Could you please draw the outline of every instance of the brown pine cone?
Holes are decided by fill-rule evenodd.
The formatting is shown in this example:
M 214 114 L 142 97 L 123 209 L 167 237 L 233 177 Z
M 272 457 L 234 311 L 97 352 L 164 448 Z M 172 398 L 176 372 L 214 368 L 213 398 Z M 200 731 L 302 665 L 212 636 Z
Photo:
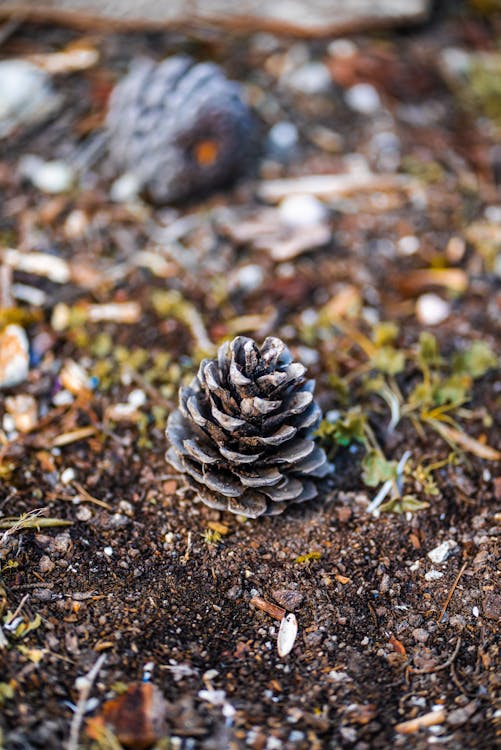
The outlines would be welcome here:
M 318 492 L 316 480 L 327 475 L 332 469 L 323 450 L 315 444 L 312 434 L 321 419 L 321 412 L 313 397 L 314 381 L 304 379 L 306 368 L 298 362 L 294 362 L 285 344 L 278 338 L 268 337 L 260 348 L 251 338 L 240 336 L 220 346 L 216 360 L 202 360 L 197 375 L 189 387 L 181 387 L 179 408 L 170 415 L 167 426 L 167 436 L 171 445 L 166 457 L 171 465 L 186 476 L 187 481 L 196 491 L 199 499 L 209 506 L 254 518 L 264 514 L 270 515 L 282 512 L 289 503 L 299 503 L 315 498 Z
M 227 79 L 219 67 L 211 63 L 196 64 L 190 57 L 174 56 L 158 64 L 149 59 L 141 58 L 134 60 L 129 72 L 112 92 L 106 121 L 109 153 L 116 171 L 128 171 L 135 175 L 144 191 L 157 203 L 176 201 L 222 186 L 241 173 L 252 150 L 253 119 L 242 97 L 242 89 L 238 83 Z

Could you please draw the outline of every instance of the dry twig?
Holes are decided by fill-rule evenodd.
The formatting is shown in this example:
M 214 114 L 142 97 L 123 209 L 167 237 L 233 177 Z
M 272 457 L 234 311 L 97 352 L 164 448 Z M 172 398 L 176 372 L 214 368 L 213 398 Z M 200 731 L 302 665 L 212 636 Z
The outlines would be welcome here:
M 459 581 L 463 574 L 467 566 L 467 562 L 464 562 L 455 579 L 445 601 L 442 609 L 438 618 L 437 617 L 437 622 L 439 625 L 442 621 L 448 606 Z
M 75 685 L 79 691 L 79 697 L 74 715 L 71 723 L 70 734 L 66 748 L 69 750 L 78 750 L 78 741 L 81 726 L 85 712 L 85 707 L 95 680 L 106 659 L 106 654 L 103 653 L 97 660 L 91 670 L 84 676 L 77 678 Z

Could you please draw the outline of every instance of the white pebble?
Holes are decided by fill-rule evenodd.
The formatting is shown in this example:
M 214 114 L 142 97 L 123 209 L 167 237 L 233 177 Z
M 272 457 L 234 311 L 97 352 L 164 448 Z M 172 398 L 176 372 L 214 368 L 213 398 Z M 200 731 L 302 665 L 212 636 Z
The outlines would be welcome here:
M 297 619 L 293 613 L 288 613 L 281 621 L 277 639 L 277 649 L 280 657 L 284 657 L 290 653 L 294 645 L 296 639 L 298 628 Z
M 351 109 L 362 114 L 368 115 L 376 113 L 381 107 L 381 101 L 378 93 L 375 87 L 368 83 L 358 83 L 348 89 L 345 93 L 345 101 Z
M 64 224 L 64 228 L 65 236 L 69 239 L 79 239 L 83 237 L 88 226 L 88 218 L 85 211 L 78 209 L 74 209 L 68 216 Z
M 328 54 L 332 57 L 343 58 L 347 58 L 351 57 L 357 53 L 357 47 L 352 40 L 343 38 L 339 39 L 336 39 L 329 43 L 327 48 Z
M 319 94 L 327 92 L 331 88 L 332 82 L 331 76 L 327 67 L 322 63 L 318 61 L 313 61 L 305 63 L 290 73 L 285 78 L 285 82 L 288 87 L 299 93 L 308 94 Z
M 28 394 L 17 394 L 19 395 L 9 397 L 5 399 L 5 408 L 12 417 L 16 430 L 23 433 L 29 432 L 36 424 L 38 412 L 37 403 L 34 397 Z
M 467 74 L 471 66 L 469 53 L 463 49 L 452 47 L 450 47 L 443 50 L 440 55 L 440 61 L 442 65 L 449 74 L 456 77 L 459 77 Z
M 327 216 L 327 210 L 323 203 L 313 196 L 305 194 L 306 195 L 292 195 L 283 199 L 279 207 L 279 213 L 281 222 L 291 227 L 305 227 L 315 225 L 324 221 Z
M 23 328 L 16 324 L 9 324 L 0 335 L 0 388 L 8 388 L 18 385 L 26 379 L 29 369 L 29 345 L 27 336 Z
M 427 554 L 428 557 L 433 563 L 438 564 L 445 562 L 451 554 L 458 546 L 456 541 L 452 540 L 446 540 Z
M 103 551 L 106 556 L 111 557 L 113 554 L 113 550 L 111 546 L 108 546 L 104 548 Z
M 431 581 L 438 580 L 443 577 L 443 573 L 434 569 L 432 569 L 426 573 L 424 577 L 426 581 Z
M 139 179 L 133 174 L 129 172 L 126 172 L 116 179 L 112 184 L 110 190 L 110 197 L 112 201 L 119 203 L 125 203 L 137 201 L 141 187 Z
M 259 288 L 262 284 L 264 280 L 264 272 L 261 266 L 254 264 L 249 264 L 238 269 L 232 274 L 231 283 L 231 287 L 249 292 Z
M 445 321 L 448 317 L 450 313 L 450 304 L 435 293 L 425 293 L 419 297 L 416 303 L 416 316 L 421 324 L 430 326 L 437 325 Z
M 49 161 L 45 161 L 36 156 L 28 154 L 21 159 L 19 163 L 19 171 L 21 175 L 29 180 L 36 187 L 43 192 L 49 194 L 58 194 L 66 192 L 71 188 L 75 180 L 75 175 L 71 167 L 66 162 L 59 160 Z
M 397 247 L 400 254 L 406 256 L 413 255 L 418 251 L 420 243 L 417 237 L 412 235 L 406 235 L 398 240 Z
M 26 61 L 13 59 L 0 62 L 0 138 L 7 137 L 20 127 L 34 124 L 41 122 L 58 109 L 63 99 L 52 90 L 50 77 L 43 71 L 34 65 Z
M 66 389 L 62 389 L 54 394 L 53 399 L 52 397 L 52 402 L 54 406 L 64 406 L 73 403 L 74 399 L 73 395 Z
M 475 618 L 478 618 L 480 613 L 479 610 L 480 609 L 476 606 L 475 605 L 472 609 L 472 613 Z
M 75 470 L 73 468 L 69 467 L 63 471 L 60 478 L 62 483 L 63 484 L 67 485 L 71 483 L 71 482 L 75 480 L 76 476 Z
M 268 134 L 268 148 L 271 153 L 283 156 L 288 156 L 297 148 L 299 140 L 298 128 L 291 122 L 281 121 L 272 126 Z
M 129 404 L 135 408 L 139 408 L 145 404 L 147 399 L 144 391 L 140 389 L 135 389 L 130 392 L 127 400 Z

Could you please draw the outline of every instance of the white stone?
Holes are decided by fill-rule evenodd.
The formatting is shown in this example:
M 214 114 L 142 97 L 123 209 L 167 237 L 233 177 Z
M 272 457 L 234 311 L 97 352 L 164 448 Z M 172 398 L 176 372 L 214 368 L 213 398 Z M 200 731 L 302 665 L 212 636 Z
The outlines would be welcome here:
M 331 76 L 329 70 L 322 62 L 315 61 L 305 63 L 288 74 L 284 81 L 288 87 L 299 93 L 308 94 L 321 94 L 327 92 L 331 88 L 332 82 Z
M 113 550 L 111 546 L 108 546 L 104 548 L 103 551 L 106 556 L 111 557 L 113 554 Z
M 281 121 L 272 126 L 268 134 L 268 148 L 271 153 L 283 156 L 287 156 L 293 153 L 297 147 L 299 142 L 299 135 L 297 127 L 291 122 Z
M 60 478 L 62 484 L 67 485 L 74 481 L 76 477 L 76 475 L 75 471 L 71 466 L 63 471 Z
M 29 369 L 29 345 L 27 336 L 23 328 L 16 324 L 9 324 L 0 334 L 0 388 L 7 388 L 15 386 L 21 383 L 26 379 Z
M 443 577 L 443 573 L 434 569 L 432 569 L 426 573 L 424 577 L 426 581 L 430 581 L 429 582 L 433 581 L 438 580 Z
M 357 46 L 351 39 L 341 38 L 340 39 L 336 39 L 329 43 L 327 49 L 328 53 L 331 57 L 344 58 L 348 58 L 354 56 L 357 52 Z
M 232 276 L 231 283 L 232 287 L 244 290 L 248 292 L 256 289 L 260 287 L 264 281 L 264 272 L 261 266 L 254 264 L 249 264 L 237 269 Z
M 62 98 L 52 90 L 50 77 L 43 71 L 27 61 L 14 59 L 0 62 L 0 138 L 5 138 L 19 128 L 41 122 L 60 107 Z
M 407 256 L 415 254 L 418 250 L 420 245 L 419 240 L 416 236 L 410 235 L 406 235 L 398 240 L 397 246 L 398 250 L 401 255 Z
M 351 109 L 365 115 L 375 114 L 381 107 L 381 102 L 379 94 L 375 87 L 368 83 L 358 83 L 346 90 L 344 97 L 346 102 Z
M 117 178 L 112 184 L 110 190 L 110 197 L 112 201 L 119 203 L 133 202 L 137 200 L 141 185 L 136 175 L 126 172 Z
M 281 222 L 291 227 L 305 227 L 315 225 L 324 221 L 327 217 L 328 212 L 324 204 L 313 195 L 302 194 L 289 196 L 283 199 L 279 206 L 279 213 Z
M 33 185 L 43 192 L 49 194 L 58 194 L 66 192 L 71 188 L 75 180 L 75 175 L 73 170 L 70 165 L 61 160 L 45 161 L 34 155 L 26 155 L 19 161 L 19 171 L 22 176 L 30 180 Z
M 416 303 L 416 316 L 421 324 L 432 326 L 437 325 L 445 321 L 448 317 L 450 313 L 450 304 L 435 293 L 425 293 L 419 297 Z
M 454 540 L 446 540 L 438 546 L 426 554 L 433 563 L 438 564 L 445 562 L 447 559 L 458 546 L 457 542 Z
M 135 408 L 139 408 L 145 404 L 147 399 L 146 395 L 144 391 L 140 389 L 135 389 L 130 392 L 127 400 L 129 404 Z

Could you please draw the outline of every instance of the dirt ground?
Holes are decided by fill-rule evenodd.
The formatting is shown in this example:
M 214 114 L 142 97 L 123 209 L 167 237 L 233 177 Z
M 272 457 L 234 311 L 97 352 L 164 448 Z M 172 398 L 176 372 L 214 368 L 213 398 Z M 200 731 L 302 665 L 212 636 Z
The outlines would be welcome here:
M 21 322 L 32 345 L 28 381 L 2 392 L 0 407 L 5 415 L 7 395 L 30 394 L 36 405 L 36 418 L 27 433 L 3 426 L 0 454 L 0 684 L 0 746 L 10 750 L 89 747 L 112 750 L 125 746 L 168 748 L 291 750 L 353 748 L 493 748 L 499 728 L 496 628 L 501 608 L 496 581 L 501 490 L 500 462 L 486 459 L 501 445 L 501 383 L 497 366 L 475 375 L 466 402 L 453 413 L 462 435 L 452 447 L 434 430 L 405 419 L 388 431 L 389 408 L 373 394 L 361 401 L 350 374 L 366 366 L 358 335 L 370 337 L 376 320 L 399 323 L 393 351 L 413 352 L 424 329 L 437 336 L 444 366 L 476 340 L 501 353 L 500 157 L 501 93 L 482 66 L 487 54 L 501 70 L 498 42 L 500 19 L 469 8 L 415 29 L 352 38 L 353 48 L 262 35 L 185 37 L 180 33 L 119 35 L 20 25 L 1 43 L 2 58 L 54 53 L 75 42 L 100 54 L 92 68 L 56 76 L 53 83 L 65 98 L 64 109 L 49 122 L 4 140 L 0 160 L 0 246 L 55 255 L 70 269 L 64 284 L 14 264 L 14 306 L 0 311 L 2 323 Z M 406 493 L 425 505 L 414 512 L 366 512 L 377 491 L 362 475 L 363 443 L 331 446 L 335 471 L 320 500 L 267 519 L 247 520 L 199 505 L 165 460 L 165 420 L 176 401 L 178 384 L 194 372 L 202 350 L 240 332 L 257 338 L 280 335 L 316 379 L 318 400 L 325 412 L 344 408 L 338 384 L 343 381 L 350 407 L 362 409 L 389 461 L 411 453 Z M 265 131 L 284 119 L 297 125 L 298 145 L 285 157 L 268 150 L 236 185 L 190 204 L 168 208 L 109 199 L 113 179 L 101 157 L 92 159 L 110 90 L 134 53 L 160 57 L 180 51 L 221 63 L 229 75 L 245 83 Z M 281 257 L 279 217 L 262 192 L 270 179 L 345 173 L 358 168 L 375 176 L 369 187 L 328 198 L 329 241 Z M 62 195 L 47 195 L 19 175 L 18 166 L 25 153 L 82 165 L 78 185 Z M 300 628 L 292 653 L 280 659 L 276 646 L 279 622 L 250 602 L 255 596 L 279 605 L 286 589 Z M 286 73 L 311 60 L 321 61 L 332 77 L 330 87 L 311 93 L 288 83 Z M 476 77 L 455 76 L 445 67 L 443 51 L 455 48 L 475 57 Z M 346 92 L 357 83 L 370 83 L 380 100 L 369 114 L 350 106 Z M 444 320 L 432 326 L 419 304 L 430 291 L 447 303 Z M 103 704 L 128 690 L 132 708 L 121 713 L 122 730 Z M 412 358 L 394 378 L 405 395 L 419 376 Z M 107 302 L 116 304 L 117 322 L 91 312 Z M 417 472 L 430 463 L 438 465 L 428 485 Z M 79 365 L 89 381 L 68 373 L 68 359 Z M 427 556 L 448 541 L 448 555 Z M 15 283 L 43 292 L 42 297 L 17 289 Z M 91 684 L 80 679 L 95 667 Z

